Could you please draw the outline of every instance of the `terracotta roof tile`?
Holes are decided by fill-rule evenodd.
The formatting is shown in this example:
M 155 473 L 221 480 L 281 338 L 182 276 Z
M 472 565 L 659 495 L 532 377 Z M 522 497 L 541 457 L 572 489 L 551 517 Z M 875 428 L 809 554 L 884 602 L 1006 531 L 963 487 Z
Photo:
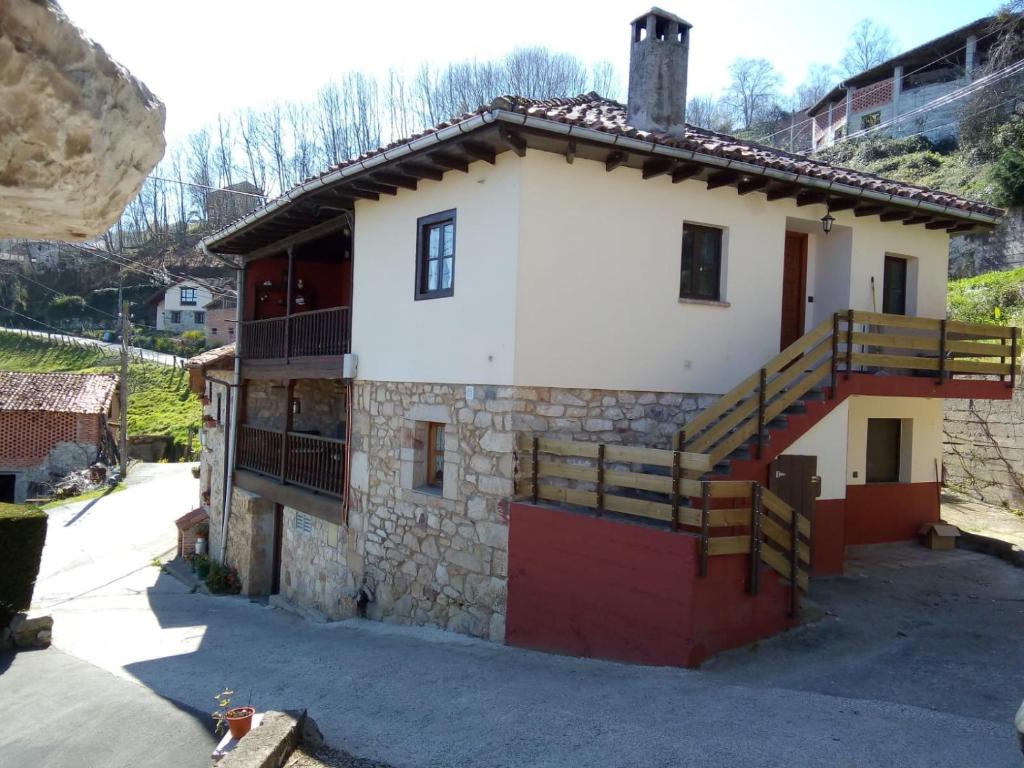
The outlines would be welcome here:
M 322 173 L 304 180 L 304 184 L 470 119 L 478 115 L 498 110 L 523 114 L 557 123 L 562 123 L 722 158 L 739 160 L 766 168 L 784 171 L 820 180 L 831 181 L 907 199 L 920 200 L 955 209 L 992 216 L 1003 216 L 1004 210 L 987 204 L 929 188 L 827 163 L 802 155 L 689 125 L 680 139 L 664 133 L 644 131 L 628 124 L 626 106 L 592 92 L 575 97 L 540 100 L 516 96 L 501 96 L 475 110 L 330 167 Z M 215 241 L 232 223 L 206 238 L 207 242 Z
M 235 343 L 222 346 L 212 349 L 194 356 L 188 359 L 185 364 L 185 368 L 198 368 L 205 369 L 213 366 L 218 363 L 233 361 L 235 354 Z
M 64 412 L 88 414 L 108 412 L 117 386 L 117 377 L 111 374 L 28 373 L 0 371 L 0 411 L 37 411 Z

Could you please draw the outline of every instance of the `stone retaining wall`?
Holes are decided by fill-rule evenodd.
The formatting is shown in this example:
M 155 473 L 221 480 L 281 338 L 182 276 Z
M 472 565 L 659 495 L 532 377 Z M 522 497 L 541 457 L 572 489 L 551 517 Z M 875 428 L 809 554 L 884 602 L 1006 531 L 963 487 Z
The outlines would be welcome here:
M 1019 382 L 1012 400 L 947 400 L 945 408 L 943 469 L 947 483 L 977 499 L 1017 509 L 1024 509 L 1024 390 Z

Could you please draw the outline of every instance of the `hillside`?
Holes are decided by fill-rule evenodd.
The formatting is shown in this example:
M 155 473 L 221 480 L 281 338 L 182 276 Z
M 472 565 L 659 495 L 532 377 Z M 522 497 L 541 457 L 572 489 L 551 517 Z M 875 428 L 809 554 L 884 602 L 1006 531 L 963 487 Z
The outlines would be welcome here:
M 186 371 L 152 363 L 133 362 L 129 366 L 129 398 L 128 421 L 129 435 L 172 435 L 178 447 L 187 445 L 189 428 L 198 429 L 201 421 L 201 404 L 189 389 Z M 0 368 L 13 371 L 44 372 L 110 373 L 119 371 L 119 360 L 103 349 L 65 345 L 40 338 L 29 338 L 15 334 L 0 332 Z
M 949 318 L 969 322 L 993 322 L 1009 325 L 1024 326 L 1024 267 L 1003 271 L 991 272 L 973 277 L 950 281 L 947 296 Z

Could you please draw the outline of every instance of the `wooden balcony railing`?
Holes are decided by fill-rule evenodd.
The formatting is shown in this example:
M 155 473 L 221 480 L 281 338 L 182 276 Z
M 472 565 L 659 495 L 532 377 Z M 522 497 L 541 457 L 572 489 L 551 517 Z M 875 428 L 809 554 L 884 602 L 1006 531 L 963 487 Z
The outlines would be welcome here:
M 816 386 L 828 385 L 834 397 L 839 375 L 848 378 L 851 373 L 880 371 L 931 376 L 938 387 L 958 376 L 1000 378 L 1012 389 L 1020 363 L 1019 328 L 850 310 L 840 312 L 790 345 L 685 425 L 677 437 L 676 445 L 685 451 L 708 454 L 713 465 L 754 437 L 760 454 L 766 425 Z M 936 396 L 942 397 L 942 389 L 937 389 Z
M 808 590 L 811 555 L 811 521 L 758 482 L 734 480 L 698 480 L 684 476 L 687 471 L 702 473 L 710 468 L 709 457 L 705 454 L 532 437 L 522 434 L 518 447 L 517 494 L 531 499 L 594 509 L 598 514 L 610 512 L 667 522 L 673 531 L 686 531 L 700 536 L 700 576 L 708 575 L 709 558 L 719 555 L 750 554 L 748 589 L 753 595 L 759 592 L 760 566 L 765 563 L 801 590 Z M 790 615 L 796 615 L 797 589 L 791 591 Z
M 251 471 L 276 479 L 279 483 L 292 485 L 342 498 L 344 491 L 345 441 L 338 439 L 296 432 L 287 432 L 246 425 L 239 425 L 236 467 Z
M 241 359 L 246 360 L 279 360 L 287 362 L 292 359 L 301 358 L 342 356 L 350 351 L 351 316 L 349 307 L 336 307 L 288 315 L 283 317 L 243 322 L 240 339 Z

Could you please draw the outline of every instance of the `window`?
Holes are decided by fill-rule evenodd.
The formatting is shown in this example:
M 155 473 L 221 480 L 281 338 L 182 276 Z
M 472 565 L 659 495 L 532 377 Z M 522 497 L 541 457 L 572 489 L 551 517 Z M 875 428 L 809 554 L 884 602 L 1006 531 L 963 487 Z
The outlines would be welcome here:
M 680 297 L 716 301 L 720 301 L 720 282 L 722 251 L 722 229 L 712 227 L 684 223 L 680 288 Z
M 195 324 L 204 324 L 206 320 L 206 313 L 202 311 L 196 311 L 193 313 L 194 319 Z
M 177 324 L 181 323 L 181 311 L 169 311 L 169 322 L 173 324 Z
M 193 287 L 182 287 L 180 290 L 180 304 L 183 306 L 195 306 L 197 303 L 197 289 Z
M 454 292 L 454 270 L 456 213 L 455 209 L 420 218 L 417 222 L 417 259 L 415 300 L 452 296 Z
M 908 264 L 907 259 L 886 255 L 884 262 L 883 287 L 883 313 L 906 315 L 907 303 L 907 282 Z
M 445 424 L 439 423 L 428 423 L 427 468 L 426 485 L 439 488 L 443 487 L 445 439 Z
M 861 129 L 866 130 L 874 127 L 880 124 L 881 120 L 881 111 L 877 111 L 861 116 Z
M 891 483 L 900 481 L 902 424 L 901 419 L 883 418 L 869 418 L 867 424 L 866 483 Z

